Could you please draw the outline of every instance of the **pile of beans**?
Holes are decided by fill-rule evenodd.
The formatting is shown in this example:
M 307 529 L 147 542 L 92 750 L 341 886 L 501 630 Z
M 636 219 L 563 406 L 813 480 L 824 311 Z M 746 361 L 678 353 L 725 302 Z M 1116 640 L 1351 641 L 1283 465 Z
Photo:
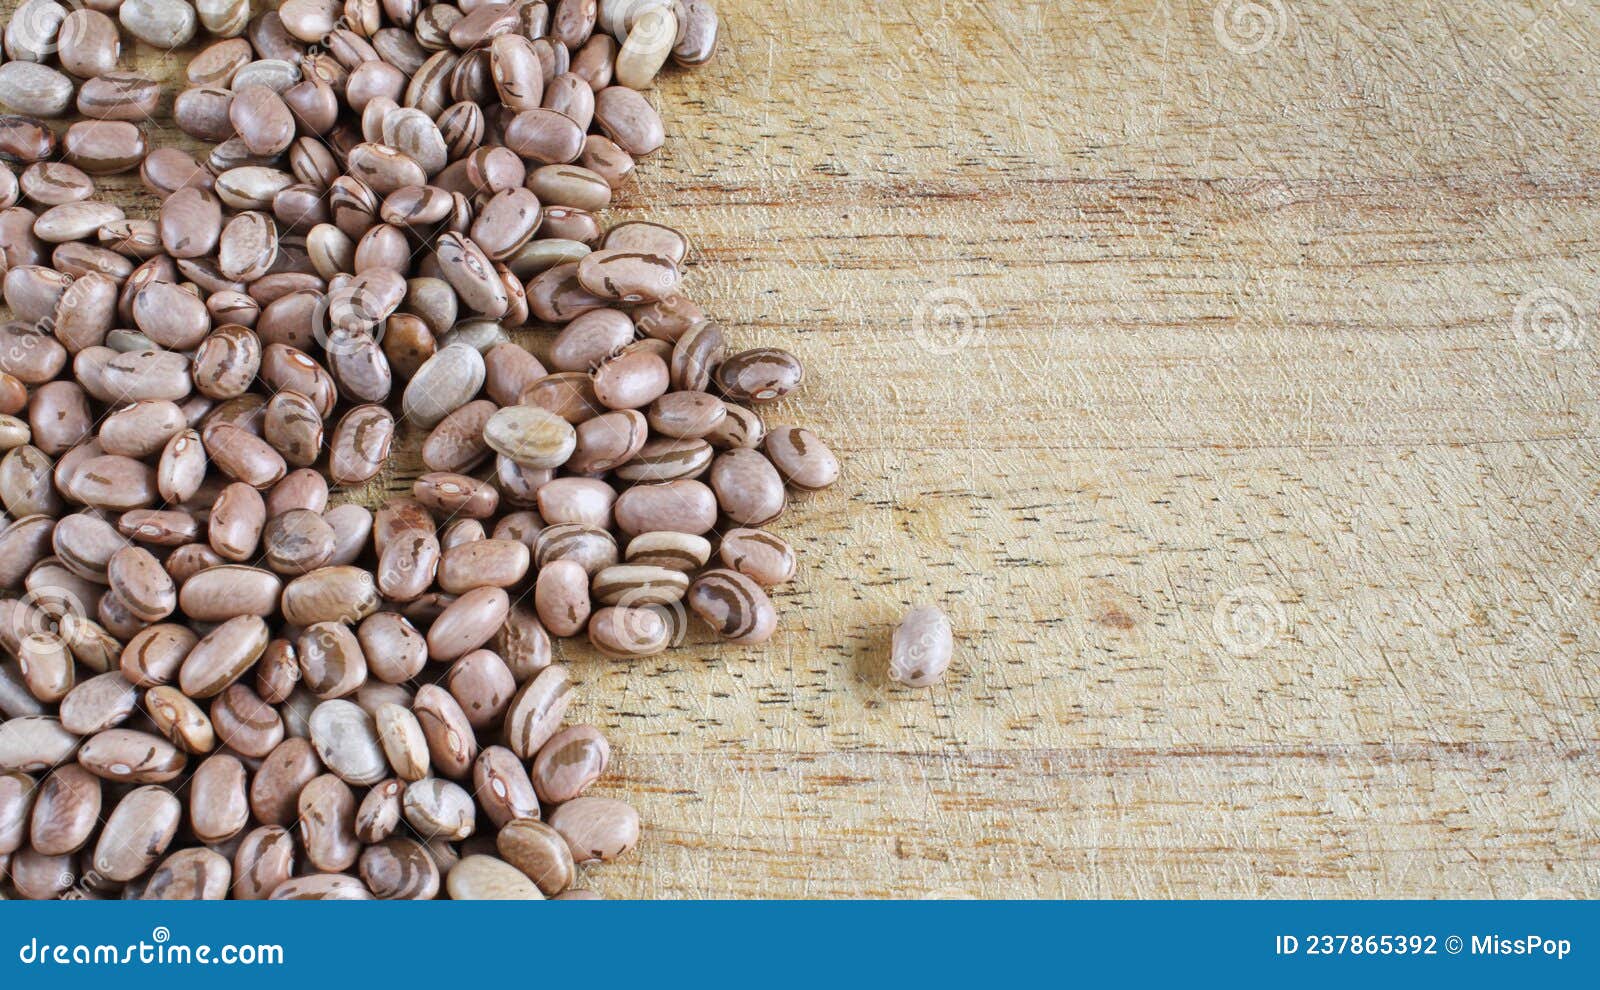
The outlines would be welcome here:
M 664 144 L 663 122 L 642 94 L 665 63 L 705 63 L 717 44 L 717 15 L 707 0 L 293 1 L 255 17 L 243 0 L 87 0 L 71 11 L 54 0 L 26 0 L 5 28 L 0 100 L 18 112 L 0 117 L 0 261 L 13 322 L 0 326 L 0 589 L 0 715 L 0 866 L 14 895 L 171 898 L 575 897 L 576 864 L 614 859 L 637 843 L 640 820 L 625 802 L 584 793 L 608 766 L 609 744 L 594 726 L 563 724 L 573 693 L 549 637 L 583 635 L 606 656 L 656 655 L 681 639 L 691 611 L 725 641 L 761 644 L 777 626 L 767 589 L 793 578 L 794 551 L 762 527 L 783 512 L 790 493 L 833 484 L 840 466 L 824 444 L 803 428 L 767 428 L 755 411 L 801 385 L 801 364 L 782 349 L 730 350 L 727 332 L 680 289 L 687 238 L 652 222 L 603 227 L 599 216 L 640 159 Z M 120 69 L 121 28 L 144 43 L 173 48 L 204 30 L 219 39 L 192 57 L 172 117 L 185 133 L 214 145 L 204 160 L 150 142 L 142 126 L 161 95 L 155 81 Z M 385 473 L 398 430 L 416 429 L 426 474 L 373 512 L 352 492 Z M 137 218 L 95 198 L 97 176 L 135 170 L 161 202 L 155 217 Z M 506 331 L 545 324 L 543 362 Z M 81 114 L 59 137 L 43 117 Z

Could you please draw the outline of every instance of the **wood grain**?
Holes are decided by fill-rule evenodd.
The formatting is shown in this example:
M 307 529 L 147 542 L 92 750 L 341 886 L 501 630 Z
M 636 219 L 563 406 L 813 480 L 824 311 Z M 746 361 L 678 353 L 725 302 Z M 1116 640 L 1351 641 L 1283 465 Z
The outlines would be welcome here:
M 786 346 L 808 362 L 807 390 L 766 418 L 816 428 L 846 457 L 841 485 L 797 503 L 775 527 L 802 551 L 801 579 L 778 596 L 783 630 L 767 650 L 720 648 L 699 633 L 666 657 L 620 665 L 563 643 L 582 690 L 573 715 L 605 728 L 619 755 L 604 792 L 638 801 L 649 833 L 633 859 L 586 872 L 607 896 L 790 897 L 1591 896 L 1600 895 L 1600 642 L 1596 260 L 1600 15 L 1581 4 L 1262 3 L 1273 17 L 1252 35 L 1231 4 L 743 0 L 726 4 L 722 53 L 700 72 L 673 72 L 653 93 L 670 135 L 612 214 L 678 225 L 697 241 L 687 287 L 745 345 Z M 938 601 L 956 625 L 960 658 L 945 684 L 924 693 L 890 687 L 883 674 L 889 629 L 905 606 Z M 416 465 L 416 437 L 362 498 L 405 487 Z M 141 53 L 139 64 L 171 79 L 179 66 Z M 127 190 L 134 212 L 155 204 Z

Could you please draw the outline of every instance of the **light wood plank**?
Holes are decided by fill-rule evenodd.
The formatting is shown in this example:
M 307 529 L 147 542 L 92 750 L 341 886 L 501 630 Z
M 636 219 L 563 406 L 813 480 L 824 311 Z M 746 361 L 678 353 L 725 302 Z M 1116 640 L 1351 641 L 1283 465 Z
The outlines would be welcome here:
M 963 757 L 935 751 L 802 755 L 746 750 L 724 754 L 624 755 L 609 789 L 638 801 L 650 828 L 633 857 L 586 870 L 586 883 L 610 896 L 684 897 L 1330 897 L 1592 897 L 1599 868 L 1592 839 L 1600 818 L 1592 798 L 1593 758 L 1530 744 L 1501 752 L 1433 747 L 1264 748 L 1225 751 L 1112 749 L 976 752 Z

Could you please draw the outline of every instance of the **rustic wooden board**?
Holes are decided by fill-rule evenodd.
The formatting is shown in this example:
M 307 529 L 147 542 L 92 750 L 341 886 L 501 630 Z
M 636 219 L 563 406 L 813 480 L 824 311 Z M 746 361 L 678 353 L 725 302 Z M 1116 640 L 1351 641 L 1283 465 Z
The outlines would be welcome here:
M 666 657 L 620 665 L 563 645 L 583 689 L 574 713 L 605 728 L 619 753 L 605 790 L 638 802 L 649 832 L 634 857 L 588 873 L 609 897 L 1596 896 L 1600 890 L 1600 725 L 1594 661 L 1600 650 L 1596 293 L 1600 15 L 1581 4 L 1261 3 L 1266 20 L 1238 16 L 1234 0 L 1156 4 L 728 0 L 723 51 L 711 67 L 667 77 L 654 93 L 671 135 L 614 213 L 676 224 L 697 239 L 689 290 L 745 344 L 783 345 L 808 362 L 808 389 L 767 418 L 817 428 L 846 459 L 842 484 L 798 504 L 774 527 L 802 548 L 802 577 L 778 597 L 783 630 L 767 650 L 718 648 L 699 635 Z M 940 602 L 955 620 L 960 658 L 945 684 L 923 693 L 890 687 L 882 673 L 891 622 L 915 601 Z M 415 437 L 393 471 L 360 497 L 404 487 L 415 465 Z M 142 53 L 141 66 L 171 78 L 179 65 Z

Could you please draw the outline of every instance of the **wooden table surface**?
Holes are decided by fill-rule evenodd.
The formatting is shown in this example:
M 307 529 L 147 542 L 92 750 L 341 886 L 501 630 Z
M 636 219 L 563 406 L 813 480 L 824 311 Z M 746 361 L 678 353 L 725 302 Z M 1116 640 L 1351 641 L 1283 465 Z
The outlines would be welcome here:
M 766 418 L 815 428 L 843 456 L 846 477 L 773 525 L 802 552 L 800 579 L 777 597 L 782 630 L 767 649 L 720 648 L 701 633 L 662 658 L 619 664 L 563 644 L 582 689 L 573 715 L 604 727 L 618 754 L 602 790 L 637 802 L 648 834 L 631 859 L 589 871 L 588 884 L 612 897 L 1503 897 L 1600 895 L 1600 623 L 1596 357 L 1600 15 L 1584 3 L 1180 0 L 1164 4 L 897 0 L 722 0 L 725 31 L 718 60 L 656 87 L 670 137 L 612 214 L 678 225 L 697 243 L 687 290 L 729 327 L 735 344 L 785 346 L 808 363 L 806 390 Z M 914 602 L 942 604 L 957 628 L 958 660 L 942 685 L 924 692 L 892 687 L 883 674 L 892 623 Z M 416 437 L 394 473 L 360 497 L 405 487 Z M 179 66 L 144 54 L 139 64 L 175 79 Z

